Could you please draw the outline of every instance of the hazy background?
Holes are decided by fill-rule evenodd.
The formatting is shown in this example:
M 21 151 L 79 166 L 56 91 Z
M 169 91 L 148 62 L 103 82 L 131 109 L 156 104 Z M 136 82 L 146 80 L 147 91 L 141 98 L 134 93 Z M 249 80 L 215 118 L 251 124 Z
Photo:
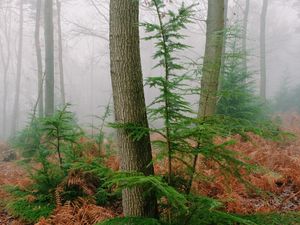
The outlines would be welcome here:
M 107 105 L 111 96 L 110 71 L 109 64 L 108 21 L 108 0 L 63 0 L 62 5 L 63 48 L 65 75 L 65 84 L 67 101 L 71 103 L 81 123 L 86 125 L 93 122 L 92 115 L 99 115 L 103 110 L 103 106 Z M 300 65 L 298 61 L 300 57 L 300 21 L 299 17 L 300 11 L 300 0 L 269 0 L 269 7 L 267 19 L 267 93 L 269 98 L 273 97 L 283 80 L 288 78 L 292 86 L 300 83 Z M 35 11 L 29 3 L 35 4 L 34 0 L 24 0 L 26 3 L 24 37 L 23 63 L 21 83 L 20 120 L 19 128 L 24 126 L 37 98 L 37 78 L 36 59 L 34 45 L 34 21 Z M 5 26 L 3 17 L 6 11 L 2 8 L 10 7 L 12 19 L 12 35 L 10 49 L 12 57 L 9 68 L 8 79 L 9 94 L 8 99 L 8 115 L 11 115 L 14 98 L 16 74 L 16 60 L 18 37 L 18 0 L 0 0 L 0 41 L 4 47 L 6 42 L 3 38 L 3 30 Z M 206 0 L 184 0 L 186 4 L 196 3 L 197 21 L 185 32 L 189 36 L 185 42 L 194 47 L 183 55 L 188 58 L 200 61 L 204 54 L 205 38 L 205 32 Z M 259 76 L 259 45 L 260 15 L 262 4 L 262 0 L 251 0 L 248 30 L 249 69 L 258 82 Z M 153 43 L 141 41 L 141 50 L 144 76 L 158 75 L 151 69 L 155 64 L 151 57 L 154 52 Z M 229 0 L 230 5 L 228 15 L 230 23 L 235 25 L 242 24 L 245 0 Z M 154 21 L 155 17 L 151 11 L 141 5 L 141 21 Z M 56 59 L 56 85 L 57 99 L 59 99 L 59 79 L 58 68 Z M 155 95 L 155 91 L 146 88 L 146 97 L 148 102 Z M 172 9 L 183 1 L 173 0 L 168 3 Z M 3 65 L 0 60 L 0 80 L 3 81 Z M 42 49 L 44 46 L 43 27 L 41 33 L 41 39 Z M 3 85 L 1 81 L 0 98 L 3 99 Z M 145 37 L 142 26 L 141 28 L 141 37 Z M 54 16 L 54 26 L 57 30 L 55 14 Z M 55 32 L 55 42 L 57 42 L 57 33 Z M 9 121 L 15 119 L 10 116 Z M 7 55 L 6 50 L 2 52 Z M 55 52 L 56 58 L 59 54 Z

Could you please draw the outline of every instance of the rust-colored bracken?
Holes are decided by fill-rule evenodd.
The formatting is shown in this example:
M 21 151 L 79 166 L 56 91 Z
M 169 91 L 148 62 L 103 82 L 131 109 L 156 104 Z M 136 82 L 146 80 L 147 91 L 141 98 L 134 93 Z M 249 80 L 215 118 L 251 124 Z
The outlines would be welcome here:
M 247 157 L 249 162 L 259 165 L 263 170 L 258 172 L 249 174 L 242 170 L 244 177 L 247 180 L 254 186 L 266 192 L 259 193 L 251 189 L 246 188 L 240 181 L 233 176 L 224 174 L 217 164 L 199 157 L 197 172 L 203 176 L 196 176 L 192 186 L 192 191 L 195 193 L 216 198 L 223 202 L 228 212 L 248 214 L 258 212 L 270 212 L 293 211 L 300 210 L 300 115 L 293 113 L 280 115 L 283 122 L 283 129 L 292 132 L 296 135 L 295 139 L 280 143 L 264 139 L 256 135 L 249 133 L 250 140 L 246 141 L 238 135 L 231 137 L 237 142 L 229 148 L 241 154 L 241 159 Z M 57 189 L 57 207 L 53 214 L 47 219 L 43 218 L 36 224 L 41 225 L 50 225 L 59 224 L 63 225 L 80 224 L 94 224 L 100 221 L 117 216 L 120 216 L 120 212 L 114 208 L 106 208 L 95 205 L 92 200 L 79 198 L 72 202 L 62 202 L 60 194 L 66 186 L 75 185 L 81 186 L 86 194 L 91 194 L 95 191 L 93 186 L 86 174 L 83 174 L 78 171 L 69 172 L 68 178 Z M 31 182 L 24 170 L 12 162 L 2 162 L 0 165 L 0 185 L 4 185 L 8 184 L 17 185 L 24 188 Z M 0 213 L 0 224 L 9 224 L 22 225 L 22 223 L 9 216 L 4 209 Z M 184 176 L 184 165 L 175 159 L 173 165 L 173 169 L 177 175 Z M 155 161 L 155 173 L 163 173 L 167 172 L 166 164 L 162 161 Z M 105 163 L 112 168 L 117 171 L 119 163 L 117 156 L 111 156 Z M 99 151 L 92 145 L 94 149 L 88 153 L 91 158 L 99 156 Z M 1 189 L 0 194 L 2 200 L 9 196 Z M 216 138 L 215 142 L 220 143 L 225 140 L 221 138 Z M 28 201 L 33 201 L 32 196 L 28 196 Z M 83 142 L 89 142 L 92 140 L 80 140 Z M 161 137 L 151 137 L 156 139 Z M 204 175 L 207 179 L 202 179 Z

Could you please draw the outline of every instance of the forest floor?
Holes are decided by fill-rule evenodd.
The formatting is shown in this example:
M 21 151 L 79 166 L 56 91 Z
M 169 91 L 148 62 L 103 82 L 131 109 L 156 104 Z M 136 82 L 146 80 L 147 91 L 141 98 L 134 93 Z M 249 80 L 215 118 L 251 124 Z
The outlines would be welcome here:
M 295 134 L 295 138 L 280 142 L 266 140 L 254 134 L 249 134 L 250 138 L 248 141 L 244 141 L 242 137 L 238 136 L 233 137 L 237 142 L 229 148 L 248 157 L 252 163 L 264 168 L 264 172 L 257 172 L 249 174 L 245 174 L 245 179 L 254 186 L 265 192 L 261 193 L 254 191 L 250 191 L 237 179 L 229 175 L 224 175 L 218 167 L 212 163 L 200 158 L 198 164 L 197 170 L 207 177 L 214 177 L 213 182 L 206 182 L 202 180 L 195 180 L 192 187 L 193 192 L 215 198 L 221 200 L 228 212 L 246 214 L 296 211 L 300 211 L 300 115 L 291 113 L 287 115 L 281 115 L 283 131 L 284 130 Z M 2 161 L 0 164 L 0 186 L 7 185 L 16 185 L 24 187 L 30 183 L 30 179 L 26 176 L 26 172 L 15 162 L 6 162 Z M 21 221 L 10 216 L 4 207 L 5 201 L 9 196 L 6 192 L 0 189 L 0 225 L 22 225 Z M 1 153 L 5 152 L 10 148 L 4 143 L 0 143 L 0 161 L 1 159 Z M 155 164 L 156 173 L 165 170 L 163 161 L 161 164 Z M 105 211 L 108 217 L 114 214 L 110 211 Z M 100 207 L 96 210 L 107 210 Z
M 19 166 L 16 163 L 12 162 L 1 162 L 0 165 L 0 186 L 7 185 L 13 185 L 17 186 L 24 187 L 30 183 L 30 180 L 26 175 L 25 171 Z M 16 219 L 9 215 L 4 206 L 6 199 L 9 197 L 7 193 L 2 189 L 0 189 L 0 225 L 22 225 L 22 222 L 17 219 Z M 7 146 L 3 143 L 1 143 L 0 146 L 1 146 L 1 150 L 6 150 Z
M 221 200 L 226 204 L 227 211 L 235 213 L 263 213 L 283 211 L 296 211 L 300 210 L 300 116 L 297 114 L 291 114 L 287 115 L 280 115 L 282 122 L 282 129 L 295 135 L 294 138 L 284 140 L 282 143 L 264 139 L 256 135 L 249 134 L 250 138 L 248 141 L 243 141 L 243 138 L 238 135 L 234 137 L 237 143 L 230 148 L 250 159 L 250 162 L 261 167 L 263 171 L 244 176 L 252 185 L 270 194 L 267 195 L 261 194 L 250 191 L 236 179 L 232 177 L 226 179 L 226 176 L 218 176 L 215 182 L 206 186 L 201 182 L 197 183 L 195 188 L 201 193 Z M 202 169 L 209 174 L 212 173 L 216 176 L 221 172 L 216 170 L 204 168 L 199 168 L 198 170 Z

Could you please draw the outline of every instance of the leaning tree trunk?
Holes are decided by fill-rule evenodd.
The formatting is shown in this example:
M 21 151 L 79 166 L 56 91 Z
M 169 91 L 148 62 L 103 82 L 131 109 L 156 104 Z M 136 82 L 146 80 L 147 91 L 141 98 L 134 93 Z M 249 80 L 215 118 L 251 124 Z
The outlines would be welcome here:
M 224 0 L 209 0 L 208 3 L 207 28 L 206 35 L 206 43 L 204 59 L 203 68 L 203 73 L 201 81 L 201 88 L 199 110 L 198 117 L 205 117 L 210 116 L 214 114 L 216 110 L 217 96 L 222 58 L 222 54 L 224 38 Z
M 45 46 L 45 112 L 46 116 L 49 116 L 53 114 L 54 110 L 54 48 L 53 27 L 53 0 L 46 0 L 44 4 L 44 24 Z
M 41 0 L 37 0 L 36 7 L 36 12 L 35 31 L 35 44 L 37 61 L 38 79 L 38 111 L 39 117 L 43 117 L 44 113 L 44 102 L 43 83 L 43 72 L 42 57 L 40 41 L 40 28 L 41 14 L 42 2 Z
M 260 68 L 261 72 L 260 89 L 260 95 L 262 98 L 262 99 L 266 100 L 266 21 L 268 6 L 268 0 L 263 0 L 263 5 L 261 15 L 261 21 L 260 40 Z
M 140 53 L 139 28 L 139 1 L 127 0 L 110 0 L 110 48 L 111 74 L 115 114 L 115 119 L 117 123 L 131 123 L 144 128 L 148 128 L 142 76 Z M 117 129 L 119 150 L 122 171 L 137 172 L 143 172 L 146 176 L 154 173 L 152 162 L 152 157 L 149 133 L 145 134 L 140 140 L 133 140 L 129 133 L 123 129 Z M 140 187 L 133 187 L 135 188 L 123 190 L 122 197 L 123 210 L 125 216 L 147 216 L 151 217 L 156 216 L 156 198 L 152 195 L 145 196 L 144 188 Z
M 247 38 L 248 22 L 249 16 L 250 4 L 250 0 L 246 0 L 246 4 L 244 12 L 243 27 L 242 45 L 243 55 L 244 53 L 243 64 L 243 68 L 245 71 L 246 74 L 247 72 Z
M 19 117 L 19 102 L 20 94 L 21 76 L 22 68 L 23 48 L 23 32 L 24 24 L 23 5 L 23 0 L 20 0 L 19 13 L 19 40 L 18 47 L 17 66 L 17 77 L 16 84 L 15 97 L 13 109 L 12 126 L 11 134 L 14 135 L 15 135 L 17 129 Z
M 66 101 L 65 100 L 65 93 L 64 80 L 64 76 L 63 59 L 63 55 L 62 38 L 61 19 L 61 2 L 58 0 L 56 0 L 57 12 L 57 17 L 58 35 L 58 44 L 59 60 L 59 65 L 60 83 L 60 91 L 62 104 L 65 105 Z

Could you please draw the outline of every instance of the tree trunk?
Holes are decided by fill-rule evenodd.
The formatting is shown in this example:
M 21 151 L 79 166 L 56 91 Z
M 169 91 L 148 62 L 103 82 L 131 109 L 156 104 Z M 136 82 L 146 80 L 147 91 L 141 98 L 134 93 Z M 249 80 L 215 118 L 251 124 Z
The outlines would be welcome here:
M 198 116 L 203 117 L 210 116 L 214 114 L 216 110 L 218 88 L 220 71 L 221 67 L 222 57 L 224 30 L 225 23 L 224 22 L 224 0 L 209 0 L 208 3 L 207 28 L 206 35 L 206 43 L 204 60 L 203 67 L 203 73 L 201 81 L 201 90 L 200 97 L 199 112 Z
M 40 42 L 40 26 L 41 14 L 42 2 L 41 0 L 37 0 L 36 7 L 36 11 L 35 38 L 35 44 L 37 61 L 38 79 L 38 111 L 39 117 L 43 117 L 44 113 L 44 102 L 43 83 L 43 73 L 42 56 Z
M 244 56 L 243 63 L 243 68 L 247 73 L 247 38 L 248 22 L 249 16 L 250 4 L 250 0 L 246 0 L 246 4 L 244 13 L 243 26 L 243 31 L 242 44 L 242 48 Z
M 61 100 L 63 105 L 65 105 L 66 104 L 65 97 L 64 77 L 63 59 L 63 55 L 62 38 L 61 20 L 61 2 L 58 0 L 56 0 L 57 10 L 57 17 L 58 35 L 58 42 L 59 60 L 59 64 L 60 82 L 60 86 Z
M 15 97 L 13 109 L 12 126 L 11 134 L 14 135 L 15 135 L 17 129 L 19 117 L 19 101 L 20 95 L 21 75 L 22 69 L 23 49 L 23 29 L 24 23 L 23 4 L 23 0 L 20 0 L 19 13 L 19 40 L 18 47 L 17 66 L 17 77 L 16 84 Z
M 7 106 L 8 88 L 8 84 L 7 80 L 8 78 L 8 74 L 11 58 L 11 50 L 10 52 L 11 44 L 11 9 L 8 14 L 8 19 L 5 15 L 5 24 L 3 28 L 4 37 L 5 39 L 5 43 L 4 43 L 0 40 L 1 61 L 3 66 L 3 100 L 2 121 L 2 134 L 3 138 L 6 138 L 8 133 L 7 130 Z M 5 56 L 5 52 L 6 50 L 6 54 Z M 3 47 L 5 46 L 6 48 Z
M 146 112 L 140 54 L 139 27 L 139 1 L 127 0 L 110 0 L 110 48 L 111 74 L 115 114 L 115 119 L 117 123 L 133 123 L 148 129 L 148 124 Z M 141 172 L 146 175 L 153 175 L 154 171 L 152 161 L 151 147 L 149 133 L 145 135 L 138 141 L 134 141 L 128 132 L 123 129 L 118 129 L 117 132 L 120 158 L 122 171 L 137 172 Z M 156 198 L 152 195 L 145 196 L 144 188 L 138 187 L 124 190 L 122 196 L 123 211 L 125 216 L 145 216 L 152 217 L 156 216 L 157 209 Z
M 45 112 L 46 116 L 49 116 L 53 114 L 54 110 L 54 48 L 53 27 L 53 0 L 46 0 L 44 4 L 44 24 L 45 46 Z
M 260 95 L 262 98 L 262 99 L 266 100 L 266 43 L 266 21 L 268 6 L 268 0 L 263 0 L 263 5 L 261 15 L 261 21 L 260 40 L 260 66 L 261 72 L 260 91 Z
M 3 45 L 1 42 L 1 59 L 3 67 L 3 100 L 2 119 L 2 134 L 3 138 L 6 138 L 7 136 L 7 105 L 8 87 L 8 81 L 7 83 L 9 65 L 10 61 L 10 48 L 11 47 L 7 46 L 8 51 L 7 54 L 7 58 L 5 58 Z M 9 44 L 10 46 L 10 43 L 7 43 L 7 45 Z
M 202 72 L 201 87 L 200 100 L 198 114 L 198 118 L 203 118 L 211 116 L 215 114 L 217 103 L 217 97 L 218 91 L 221 85 L 219 81 L 220 76 L 223 75 L 224 67 L 224 62 L 226 38 L 224 34 L 227 24 L 228 0 L 209 0 L 208 3 L 207 26 L 206 29 L 206 42 L 204 59 Z M 199 155 L 198 154 L 194 156 L 192 168 L 192 172 L 188 182 L 187 189 L 186 193 L 190 193 L 197 165 Z M 198 142 L 197 148 L 200 146 Z
M 224 76 L 225 66 L 226 51 L 227 33 L 228 14 L 228 0 L 224 0 L 224 27 L 223 42 L 222 55 L 221 62 L 220 75 L 219 80 L 218 89 L 219 91 L 222 87 L 222 76 Z

